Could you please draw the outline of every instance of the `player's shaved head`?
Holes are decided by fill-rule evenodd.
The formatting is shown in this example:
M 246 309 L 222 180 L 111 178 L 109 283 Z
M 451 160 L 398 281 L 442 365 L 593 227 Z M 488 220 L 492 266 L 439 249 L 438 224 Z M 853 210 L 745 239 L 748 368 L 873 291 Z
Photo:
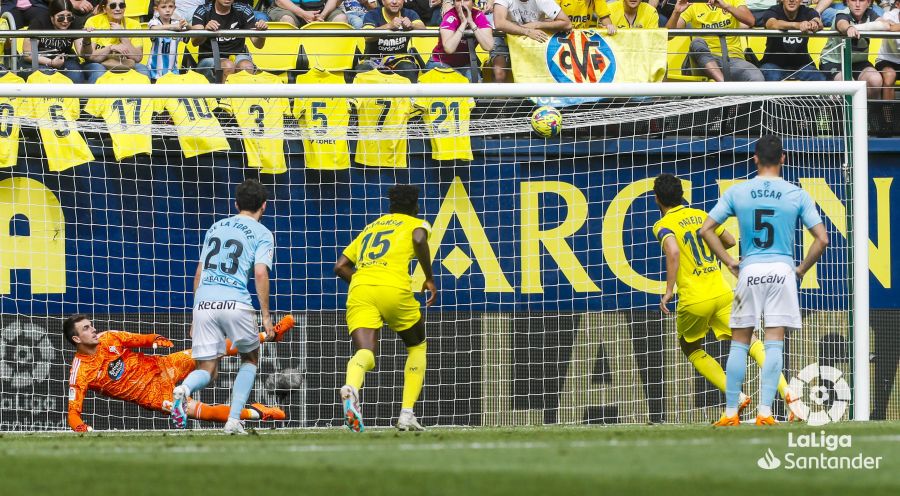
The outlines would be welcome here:
M 760 137 L 756 144 L 755 155 L 758 166 L 765 167 L 777 166 L 782 164 L 784 152 L 781 139 L 774 135 L 765 135 Z
M 63 323 L 63 332 L 65 339 L 71 343 L 71 344 L 76 345 L 75 340 L 74 342 L 73 337 L 77 335 L 77 331 L 76 326 L 78 323 L 89 319 L 88 315 L 82 314 L 76 314 L 67 318 Z
M 388 190 L 388 197 L 390 201 L 390 213 L 399 213 L 413 216 L 417 215 L 418 211 L 419 188 L 411 185 L 395 185 Z
M 669 208 L 680 205 L 683 201 L 683 187 L 681 181 L 672 174 L 665 173 L 658 176 L 654 182 L 654 192 L 659 203 L 663 206 Z
M 256 212 L 260 210 L 265 202 L 268 198 L 268 192 L 264 186 L 256 179 L 247 179 L 239 185 L 236 190 L 236 203 L 240 211 Z

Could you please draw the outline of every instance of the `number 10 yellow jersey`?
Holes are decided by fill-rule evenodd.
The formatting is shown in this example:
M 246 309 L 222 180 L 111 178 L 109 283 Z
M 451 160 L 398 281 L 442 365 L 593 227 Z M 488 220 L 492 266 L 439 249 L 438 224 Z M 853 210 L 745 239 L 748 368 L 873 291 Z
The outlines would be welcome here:
M 708 248 L 698 232 L 707 217 L 707 213 L 702 210 L 679 206 L 669 210 L 653 227 L 654 236 L 662 243 L 670 236 L 674 237 L 680 251 L 679 267 L 676 279 L 679 306 L 688 305 L 714 298 L 732 290 L 723 278 L 718 261 L 710 248 Z M 716 229 L 716 235 L 721 235 L 724 230 L 723 225 Z
M 356 271 L 351 280 L 350 289 L 360 285 L 369 285 L 386 286 L 410 290 L 412 283 L 410 272 L 410 262 L 415 256 L 413 244 L 413 230 L 420 228 L 425 229 L 430 238 L 431 226 L 427 221 L 403 214 L 386 214 L 367 226 L 342 253 L 354 263 Z

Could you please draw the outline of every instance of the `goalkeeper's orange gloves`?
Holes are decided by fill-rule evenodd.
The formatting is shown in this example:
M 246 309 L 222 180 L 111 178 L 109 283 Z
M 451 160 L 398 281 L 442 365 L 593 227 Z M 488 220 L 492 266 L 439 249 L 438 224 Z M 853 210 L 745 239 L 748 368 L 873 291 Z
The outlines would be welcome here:
M 89 432 L 93 430 L 91 427 L 83 423 L 73 428 L 74 431 L 80 433 Z
M 167 338 L 158 334 L 153 341 L 152 346 L 154 349 L 158 347 L 170 348 L 174 346 L 173 342 Z

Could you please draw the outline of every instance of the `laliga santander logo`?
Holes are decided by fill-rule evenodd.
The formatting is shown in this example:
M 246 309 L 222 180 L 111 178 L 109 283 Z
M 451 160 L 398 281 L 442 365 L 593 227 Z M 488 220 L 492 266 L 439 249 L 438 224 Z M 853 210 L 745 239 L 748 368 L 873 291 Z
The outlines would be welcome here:
M 615 76 L 617 66 L 613 50 L 601 36 L 599 32 L 592 30 L 567 32 L 567 34 L 559 33 L 551 37 L 547 44 L 546 60 L 549 71 L 557 82 L 566 83 L 611 83 Z
M 851 397 L 851 391 L 840 370 L 829 366 L 819 366 L 818 363 L 813 363 L 802 369 L 790 382 L 790 388 L 797 393 L 800 399 L 791 405 L 791 409 L 796 415 L 812 426 L 819 426 L 838 421 L 842 418 L 849 404 Z M 804 391 L 806 387 L 811 406 L 804 402 Z
M 34 382 L 46 380 L 49 376 L 51 362 L 56 356 L 44 328 L 31 323 L 22 323 L 15 321 L 0 329 L 0 379 L 9 381 L 12 388 L 17 389 L 30 388 Z

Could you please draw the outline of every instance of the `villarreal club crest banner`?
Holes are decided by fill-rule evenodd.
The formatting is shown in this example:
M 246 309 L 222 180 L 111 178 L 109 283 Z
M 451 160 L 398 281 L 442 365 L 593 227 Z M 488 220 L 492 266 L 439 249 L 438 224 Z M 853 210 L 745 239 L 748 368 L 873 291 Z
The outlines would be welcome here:
M 667 29 L 619 30 L 614 36 L 602 35 L 600 30 L 588 29 L 555 34 L 545 44 L 526 37 L 516 36 L 507 36 L 515 82 L 523 83 L 609 83 L 654 82 L 662 81 L 665 75 L 667 59 Z M 574 98 L 538 98 L 535 103 L 557 106 L 573 105 L 596 99 Z

